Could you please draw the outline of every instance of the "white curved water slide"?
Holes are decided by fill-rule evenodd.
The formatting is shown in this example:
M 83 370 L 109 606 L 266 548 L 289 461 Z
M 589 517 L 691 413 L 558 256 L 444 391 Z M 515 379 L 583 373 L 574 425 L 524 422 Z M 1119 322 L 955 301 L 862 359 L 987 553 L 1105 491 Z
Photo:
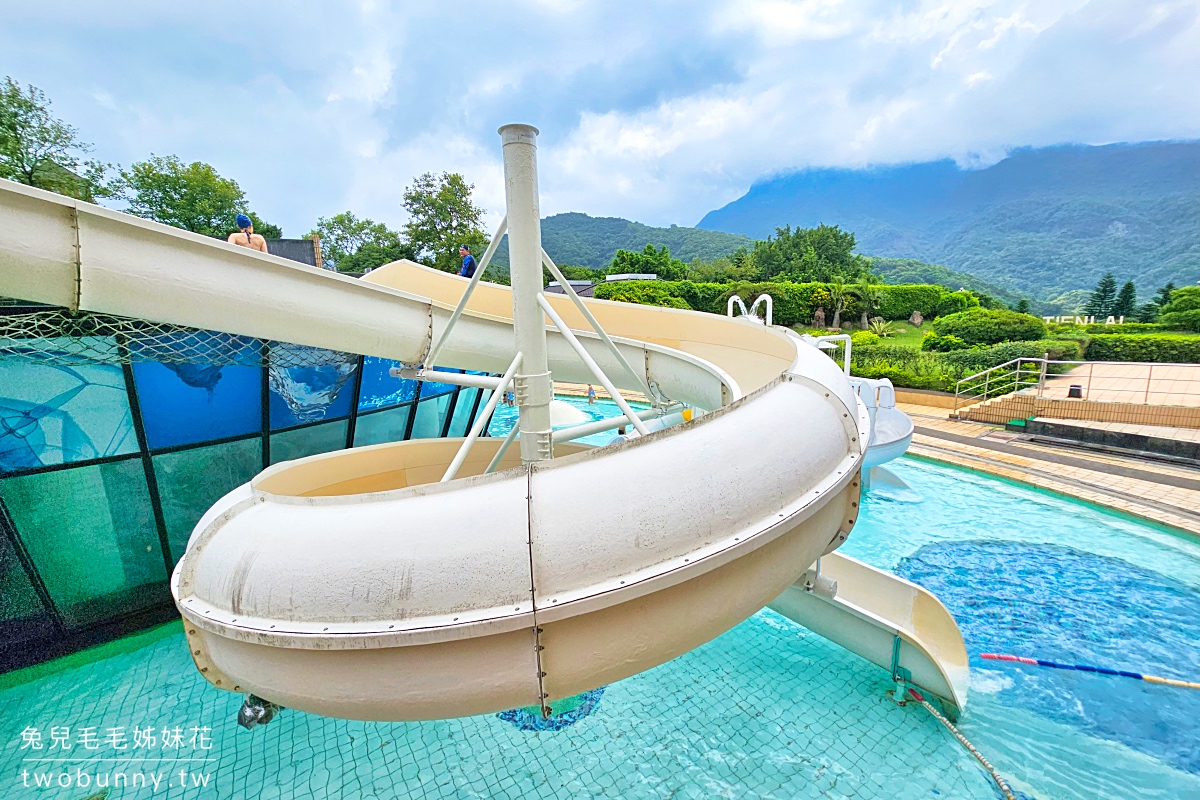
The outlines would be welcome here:
M 408 720 L 452 717 L 548 703 L 643 671 L 712 639 L 799 585 L 805 592 L 829 585 L 812 569 L 847 538 L 856 520 L 871 417 L 834 361 L 780 329 L 688 311 L 543 295 L 533 128 L 506 125 L 504 135 L 513 289 L 397 261 L 358 281 L 48 193 L 0 182 L 0 294 L 65 307 L 394 359 L 429 379 L 472 381 L 501 393 L 512 385 L 521 411 L 515 446 L 492 438 L 409 441 L 341 451 L 275 465 L 222 499 L 199 522 L 171 580 L 194 661 L 212 685 L 314 713 L 357 719 Z M 570 443 L 596 424 L 554 432 L 550 426 L 551 374 L 561 382 L 600 382 L 650 397 L 652 408 L 622 421 L 634 430 L 627 441 L 597 450 Z M 932 674 L 949 675 L 962 644 L 952 618 L 927 611 L 892 625 L 916 643 L 898 657 L 935 664 Z M 965 685 L 910 669 L 912 679 L 957 707 L 965 700 Z M 504 376 L 448 376 L 431 370 L 440 366 Z M 656 417 L 682 423 L 652 433 L 645 420 Z M 868 582 L 871 596 L 894 588 L 886 579 Z

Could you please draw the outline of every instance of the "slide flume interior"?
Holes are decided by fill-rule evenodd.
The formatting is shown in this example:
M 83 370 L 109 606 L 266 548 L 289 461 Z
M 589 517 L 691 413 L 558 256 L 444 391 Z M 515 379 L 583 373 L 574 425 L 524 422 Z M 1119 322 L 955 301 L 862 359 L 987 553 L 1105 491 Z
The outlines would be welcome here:
M 664 396 L 704 412 L 685 424 L 600 450 L 561 444 L 550 461 L 522 467 L 514 449 L 494 474 L 480 474 L 500 443 L 480 440 L 454 481 L 437 482 L 459 445 L 457 440 L 413 441 L 336 452 L 276 465 L 219 501 L 199 522 L 171 580 L 194 660 L 211 684 L 315 713 L 356 719 L 409 720 L 452 717 L 541 704 L 623 678 L 664 662 L 726 631 L 780 595 L 822 555 L 842 543 L 857 519 L 861 467 L 871 429 L 868 413 L 832 360 L 778 330 L 713 315 L 588 300 L 588 305 L 641 379 L 630 377 L 565 297 L 549 300 L 618 387 L 635 390 L 644 381 Z M 418 365 L 440 335 L 467 281 L 402 261 L 359 281 L 15 184 L 0 188 L 0 294 L 92 311 L 373 355 Z M 508 288 L 482 283 L 438 359 L 440 366 L 501 373 L 515 354 Z M 557 380 L 589 383 L 592 377 L 563 337 L 548 331 L 549 366 Z

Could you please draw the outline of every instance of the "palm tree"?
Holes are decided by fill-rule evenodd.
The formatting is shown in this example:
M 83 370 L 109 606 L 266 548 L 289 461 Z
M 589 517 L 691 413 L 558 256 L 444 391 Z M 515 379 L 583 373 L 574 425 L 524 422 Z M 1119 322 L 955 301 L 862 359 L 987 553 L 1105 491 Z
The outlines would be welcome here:
M 882 298 L 882 293 L 877 287 L 870 285 L 868 277 L 863 277 L 857 286 L 853 287 L 852 291 L 862 305 L 861 328 L 864 330 L 868 329 L 870 312 L 879 309 Z
M 831 327 L 840 328 L 841 324 L 841 315 L 852 290 L 841 277 L 833 277 L 828 284 L 827 287 L 834 310 L 834 314 Z

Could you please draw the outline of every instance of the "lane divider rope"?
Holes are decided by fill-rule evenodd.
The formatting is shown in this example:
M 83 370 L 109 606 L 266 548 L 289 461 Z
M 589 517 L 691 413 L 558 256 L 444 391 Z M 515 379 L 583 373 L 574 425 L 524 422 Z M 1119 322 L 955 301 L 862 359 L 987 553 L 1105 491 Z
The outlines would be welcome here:
M 1016 797 L 1007 783 L 994 767 L 988 761 L 966 738 L 961 732 L 914 688 L 908 687 L 908 694 L 917 701 L 947 728 L 951 733 L 979 762 L 989 774 L 1007 800 L 1016 800 Z
M 1067 664 L 1041 659 L 1036 659 L 1004 654 L 984 653 L 979 656 L 984 659 L 1002 661 L 1067 670 L 1072 670 L 1137 679 L 1150 683 L 1172 686 L 1180 688 L 1200 689 L 1200 682 L 1191 682 L 1150 675 L 1132 671 L 1112 669 L 1088 665 L 1076 664 Z

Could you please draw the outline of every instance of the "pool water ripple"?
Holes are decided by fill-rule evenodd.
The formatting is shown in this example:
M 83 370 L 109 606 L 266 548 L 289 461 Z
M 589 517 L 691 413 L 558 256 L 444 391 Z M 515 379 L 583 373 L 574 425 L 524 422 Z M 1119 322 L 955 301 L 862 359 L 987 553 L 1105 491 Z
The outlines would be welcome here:
M 1194 773 L 1200 773 L 1200 691 L 1165 687 L 1127 678 L 980 660 L 978 653 L 995 652 L 1193 680 L 1200 674 L 1200 591 L 1124 560 L 1091 554 L 1064 546 L 971 540 L 926 545 L 901 562 L 898 573 L 935 593 L 957 618 L 975 669 L 1002 672 L 1008 684 L 996 694 L 1000 700 L 1127 745 Z

